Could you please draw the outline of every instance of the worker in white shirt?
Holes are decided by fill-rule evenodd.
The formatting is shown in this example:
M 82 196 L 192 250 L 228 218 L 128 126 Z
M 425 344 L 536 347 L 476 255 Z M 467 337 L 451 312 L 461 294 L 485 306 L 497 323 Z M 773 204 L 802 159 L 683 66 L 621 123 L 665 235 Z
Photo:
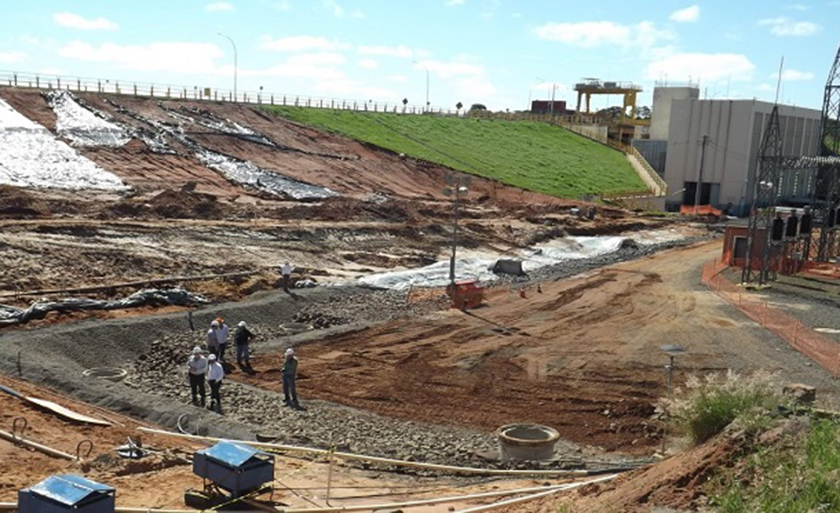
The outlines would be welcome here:
M 291 275 L 293 268 L 288 261 L 282 267 L 283 288 L 285 292 L 289 293 L 289 287 L 290 285 Z
M 218 360 L 216 356 L 211 354 L 208 359 L 209 362 L 207 376 L 211 392 L 211 402 L 209 409 L 213 410 L 222 415 L 220 390 L 223 378 L 224 378 L 224 370 L 221 364 Z
M 216 334 L 218 339 L 218 344 L 219 350 L 217 356 L 220 362 L 224 362 L 224 356 L 225 350 L 227 346 L 227 342 L 229 337 L 229 327 L 225 322 L 223 318 L 219 317 L 214 321 L 218 323 L 218 329 Z
M 200 346 L 195 346 L 187 363 L 188 369 L 188 373 L 193 405 L 198 405 L 198 397 L 200 394 L 200 404 L 203 408 L 206 403 L 206 395 L 205 378 L 208 368 L 208 360 L 203 355 Z

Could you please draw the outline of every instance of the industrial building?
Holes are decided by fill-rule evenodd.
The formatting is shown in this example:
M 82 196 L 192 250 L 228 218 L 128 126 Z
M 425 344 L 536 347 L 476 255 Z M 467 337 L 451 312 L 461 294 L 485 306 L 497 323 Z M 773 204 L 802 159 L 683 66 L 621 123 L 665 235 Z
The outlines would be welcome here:
M 759 149 L 774 104 L 756 100 L 699 100 L 699 87 L 659 87 L 655 89 L 649 140 L 633 142 L 637 148 L 666 181 L 671 195 L 666 199 L 665 208 L 672 211 L 678 210 L 683 205 L 711 205 L 733 215 L 747 215 L 752 203 L 753 184 L 751 180 L 757 165 Z M 780 104 L 780 123 L 784 141 L 784 154 L 791 157 L 816 154 L 822 111 Z M 804 169 L 800 174 L 793 175 L 781 185 L 779 203 L 795 205 L 807 203 L 810 177 Z M 701 182 L 699 198 L 697 194 L 697 182 Z

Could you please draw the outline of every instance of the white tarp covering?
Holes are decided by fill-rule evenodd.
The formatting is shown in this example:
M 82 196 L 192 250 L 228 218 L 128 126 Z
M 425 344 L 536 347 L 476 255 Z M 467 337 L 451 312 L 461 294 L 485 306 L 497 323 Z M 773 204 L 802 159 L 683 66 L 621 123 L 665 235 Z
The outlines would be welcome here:
M 94 146 L 119 147 L 128 143 L 132 137 L 123 128 L 102 118 L 92 111 L 78 103 L 71 93 L 64 91 L 56 91 L 47 94 L 49 102 L 57 117 L 56 128 L 59 135 L 71 141 L 74 146 Z
M 115 175 L 102 169 L 88 159 L 80 155 L 71 147 L 58 139 L 45 128 L 31 121 L 16 111 L 7 103 L 0 98 L 0 183 L 23 187 L 56 188 L 76 190 L 87 189 L 120 190 L 127 189 L 122 181 Z
M 649 245 L 675 241 L 685 237 L 677 233 L 668 231 L 655 231 L 651 232 L 640 232 L 628 237 L 618 236 L 568 237 L 556 239 L 521 251 L 517 258 L 523 259 L 523 268 L 526 273 L 543 267 L 560 263 L 565 261 L 596 257 L 618 251 L 623 241 L 628 238 L 640 245 Z M 445 260 L 422 268 L 372 274 L 358 278 L 360 284 L 391 289 L 405 289 L 411 286 L 424 287 L 441 287 L 449 284 L 449 261 Z M 495 281 L 499 277 L 490 270 L 497 260 L 503 258 L 511 258 L 511 254 L 489 253 L 481 253 L 470 251 L 459 251 L 456 261 L 456 280 L 478 280 L 484 282 Z

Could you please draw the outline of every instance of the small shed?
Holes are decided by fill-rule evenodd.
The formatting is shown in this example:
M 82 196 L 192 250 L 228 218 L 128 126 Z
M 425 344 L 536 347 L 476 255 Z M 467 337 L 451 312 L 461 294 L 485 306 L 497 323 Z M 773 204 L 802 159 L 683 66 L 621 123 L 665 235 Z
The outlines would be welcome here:
M 18 508 L 21 513 L 60 513 L 64 512 L 87 513 L 113 513 L 115 509 L 115 488 L 95 482 L 80 476 L 66 474 L 50 476 L 32 487 L 18 491 Z
M 207 449 L 197 451 L 194 456 L 193 472 L 198 476 L 209 480 L 217 486 L 237 497 L 251 492 L 274 480 L 274 459 L 272 455 L 245 444 L 223 441 Z

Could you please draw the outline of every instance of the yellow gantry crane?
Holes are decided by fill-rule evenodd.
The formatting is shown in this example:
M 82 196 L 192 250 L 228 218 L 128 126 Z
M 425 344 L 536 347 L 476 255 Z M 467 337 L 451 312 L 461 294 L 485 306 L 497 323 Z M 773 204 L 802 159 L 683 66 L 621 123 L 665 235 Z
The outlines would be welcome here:
M 645 125 L 649 124 L 649 120 L 640 120 L 636 119 L 636 113 L 637 109 L 636 102 L 637 96 L 643 89 L 640 85 L 624 82 L 602 81 L 596 78 L 585 78 L 574 86 L 577 93 L 577 112 L 591 114 L 590 107 L 592 95 L 622 95 L 624 99 L 624 107 L 622 110 L 621 124 L 632 124 Z M 582 101 L 585 97 L 585 111 L 581 111 Z

